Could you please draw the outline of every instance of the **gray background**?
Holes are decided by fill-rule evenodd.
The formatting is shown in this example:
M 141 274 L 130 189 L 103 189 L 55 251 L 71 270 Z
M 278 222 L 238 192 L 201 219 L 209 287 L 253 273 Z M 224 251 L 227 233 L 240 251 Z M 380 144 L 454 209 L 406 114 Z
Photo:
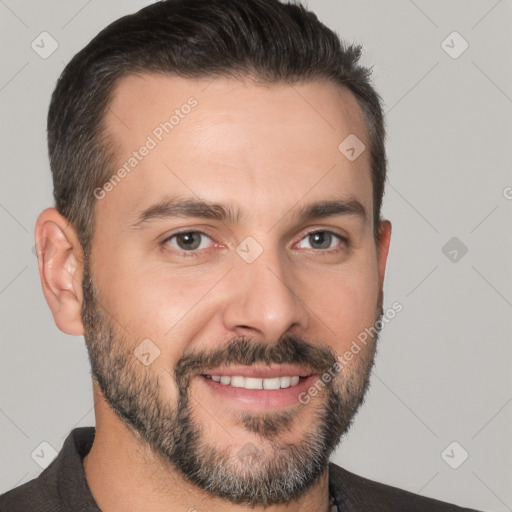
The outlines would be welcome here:
M 404 309 L 383 331 L 369 396 L 351 431 L 333 460 L 356 473 L 419 493 L 489 511 L 512 511 L 512 391 L 510 334 L 512 299 L 512 230 L 511 124 L 511 24 L 512 4 L 509 0 L 455 1 L 375 1 L 309 0 L 309 7 L 347 39 L 365 44 L 365 63 L 374 64 L 374 81 L 384 100 L 387 113 L 390 173 L 383 213 L 395 223 L 385 289 L 386 307 L 399 300 Z M 39 211 L 52 204 L 50 172 L 46 154 L 45 125 L 50 94 L 65 63 L 106 24 L 149 3 L 141 0 L 70 0 L 66 1 L 0 0 L 2 64 L 0 68 L 1 144 L 0 226 L 2 235 L 0 276 L 1 346 L 0 369 L 0 493 L 37 476 L 42 469 L 30 455 L 50 449 L 39 444 L 46 441 L 58 451 L 66 435 L 73 427 L 95 424 L 88 362 L 83 338 L 64 335 L 55 326 L 42 293 L 33 248 L 33 229 Z M 45 30 L 58 42 L 58 49 L 44 60 L 31 48 L 32 40 L 50 50 L 51 41 L 38 36 Z M 455 470 L 447 464 L 461 464 L 465 450 L 470 456 Z M 455 245 L 442 249 L 453 236 Z M 470 45 L 460 56 L 465 41 Z

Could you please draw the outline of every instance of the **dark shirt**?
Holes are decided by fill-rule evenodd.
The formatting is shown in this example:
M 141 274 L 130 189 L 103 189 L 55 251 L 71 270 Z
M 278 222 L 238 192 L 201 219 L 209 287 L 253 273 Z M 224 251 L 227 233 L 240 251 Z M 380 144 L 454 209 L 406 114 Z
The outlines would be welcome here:
M 0 496 L 0 512 L 101 512 L 92 495 L 85 477 L 82 461 L 91 448 L 95 433 L 94 427 L 81 427 L 73 430 L 66 439 L 58 456 L 38 477 Z M 330 462 L 329 469 L 329 485 L 331 493 L 336 499 L 341 512 L 450 512 L 475 511 L 420 496 L 394 487 L 375 482 L 354 474 Z

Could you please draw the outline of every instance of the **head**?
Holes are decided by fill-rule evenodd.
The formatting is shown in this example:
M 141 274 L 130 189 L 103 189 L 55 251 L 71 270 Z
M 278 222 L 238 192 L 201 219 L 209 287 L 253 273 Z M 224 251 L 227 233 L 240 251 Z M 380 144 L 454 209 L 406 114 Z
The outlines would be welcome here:
M 42 212 L 37 225 L 43 288 L 58 327 L 71 334 L 85 334 L 95 385 L 113 413 L 166 464 L 200 487 L 227 500 L 254 505 L 284 502 L 298 496 L 316 481 L 363 400 L 375 354 L 376 336 L 345 366 L 336 363 L 362 331 L 374 325 L 382 310 L 382 287 L 391 226 L 380 218 L 386 168 L 383 118 L 379 99 L 370 82 L 369 71 L 358 63 L 361 48 L 347 45 L 300 5 L 283 4 L 275 0 L 170 0 L 151 5 L 108 26 L 71 60 L 60 78 L 50 103 L 48 137 L 56 207 Z M 298 399 L 315 388 L 307 403 Z

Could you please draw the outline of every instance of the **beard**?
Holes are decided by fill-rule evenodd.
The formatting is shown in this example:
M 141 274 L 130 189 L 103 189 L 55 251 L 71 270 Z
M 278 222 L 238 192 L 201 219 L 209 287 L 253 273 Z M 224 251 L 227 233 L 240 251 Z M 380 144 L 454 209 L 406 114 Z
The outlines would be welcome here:
M 343 367 L 334 379 L 324 385 L 324 399 L 284 411 L 260 413 L 238 412 L 236 420 L 247 432 L 255 434 L 255 443 L 247 442 L 240 448 L 220 447 L 204 435 L 203 425 L 194 418 L 194 407 L 202 406 L 191 393 L 189 384 L 192 378 L 209 369 L 230 364 L 252 365 L 256 363 L 305 365 L 319 376 L 331 371 L 337 360 L 334 352 L 328 347 L 315 345 L 298 336 L 284 336 L 275 344 L 233 338 L 217 350 L 185 352 L 172 371 L 156 373 L 150 366 L 143 366 L 133 352 L 138 343 L 116 330 L 98 299 L 98 293 L 90 274 L 88 256 L 84 260 L 82 320 L 92 375 L 108 404 L 139 440 L 148 445 L 166 463 L 177 469 L 188 481 L 211 494 L 235 503 L 253 507 L 284 503 L 296 499 L 312 486 L 327 469 L 330 456 L 351 425 L 356 412 L 364 401 L 374 360 L 377 334 L 366 344 L 365 352 L 361 351 L 348 372 Z M 308 407 L 313 416 L 309 427 L 297 443 L 286 442 L 280 438 L 298 422 L 304 407 Z M 161 392 L 161 378 L 173 380 L 178 392 L 176 403 L 172 404 Z M 382 303 L 379 299 L 376 320 L 382 316 Z

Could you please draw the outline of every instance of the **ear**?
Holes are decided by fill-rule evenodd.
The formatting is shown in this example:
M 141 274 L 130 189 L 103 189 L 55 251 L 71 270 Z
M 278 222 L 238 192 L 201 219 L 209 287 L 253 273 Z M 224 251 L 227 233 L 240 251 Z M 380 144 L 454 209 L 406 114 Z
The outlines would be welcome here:
M 382 290 L 383 289 L 383 285 L 389 248 L 390 244 L 392 227 L 391 222 L 387 220 L 382 220 L 379 226 L 379 233 L 377 243 L 377 259 L 379 279 L 379 289 Z
M 60 330 L 70 335 L 82 335 L 84 330 L 81 318 L 81 308 L 83 300 L 82 289 L 83 261 L 83 251 L 75 231 L 67 219 L 60 214 L 55 208 L 48 208 L 41 213 L 37 220 L 35 230 L 35 245 L 42 288 L 46 300 L 52 312 L 55 323 Z

